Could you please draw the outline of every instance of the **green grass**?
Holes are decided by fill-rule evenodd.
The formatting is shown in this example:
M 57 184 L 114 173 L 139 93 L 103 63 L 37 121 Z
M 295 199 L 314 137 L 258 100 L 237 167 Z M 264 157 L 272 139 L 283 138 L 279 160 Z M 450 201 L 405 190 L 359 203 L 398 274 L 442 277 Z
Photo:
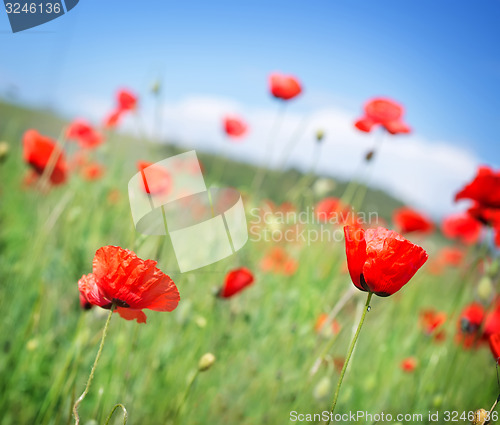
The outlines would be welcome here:
M 317 335 L 313 329 L 318 314 L 330 311 L 352 284 L 343 270 L 345 260 L 343 243 L 291 244 L 287 249 L 300 265 L 293 276 L 262 273 L 258 264 L 272 243 L 250 242 L 234 256 L 197 271 L 180 274 L 168 238 L 147 237 L 143 243 L 133 227 L 127 196 L 127 181 L 135 172 L 136 159 L 159 160 L 180 151 L 177 147 L 152 145 L 123 135 L 114 135 L 96 155 L 108 167 L 104 179 L 90 183 L 74 175 L 68 183 L 45 194 L 21 186 L 25 171 L 20 142 L 23 130 L 33 126 L 56 138 L 64 122 L 53 115 L 0 104 L 0 137 L 11 145 L 9 156 L 0 166 L 0 310 L 3 316 L 0 337 L 0 424 L 71 424 L 71 406 L 83 390 L 96 353 L 107 312 L 96 308 L 86 312 L 79 308 L 77 282 L 82 275 L 91 272 L 93 254 L 102 245 L 117 245 L 134 250 L 142 258 L 155 258 L 159 242 L 164 244 L 158 266 L 175 280 L 182 298 L 178 308 L 170 314 L 147 311 L 148 323 L 144 326 L 112 316 L 109 333 L 90 393 L 80 406 L 81 423 L 102 423 L 116 403 L 123 403 L 129 411 L 129 424 L 289 424 L 290 412 L 318 413 L 329 408 L 339 373 L 328 360 L 312 378 L 308 372 L 329 339 Z M 483 407 L 489 409 L 498 394 L 494 362 L 488 349 L 463 350 L 454 341 L 459 311 L 468 302 L 476 298 L 476 285 L 481 273 L 468 267 L 476 253 L 472 251 L 463 266 L 434 277 L 425 266 L 403 290 L 389 298 L 374 297 L 339 398 L 336 412 L 363 411 L 370 413 L 423 413 L 426 419 L 429 411 L 468 411 Z M 336 317 L 342 328 L 326 359 L 344 358 L 366 294 L 357 291 Z M 229 269 L 243 265 L 255 272 L 256 283 L 231 301 L 213 297 Z M 246 206 L 248 210 L 258 201 L 250 191 L 254 167 L 227 161 L 222 185 L 230 184 L 248 195 Z M 428 307 L 447 312 L 446 341 L 437 344 L 419 328 L 419 312 Z M 261 196 L 284 202 L 286 192 L 302 177 L 297 171 L 270 172 Z M 199 374 L 178 417 L 174 416 L 202 354 L 212 351 L 218 360 L 210 370 Z M 381 216 L 389 220 L 391 209 L 401 204 L 382 192 L 370 191 L 365 205 L 378 206 Z M 209 182 L 223 163 L 220 158 L 199 154 Z M 399 366 L 404 357 L 415 356 L 419 364 L 414 373 L 404 373 Z M 438 237 L 420 241 L 433 257 L 442 240 Z M 117 204 L 108 202 L 108 193 L 115 188 L 121 195 Z M 330 383 L 323 397 L 313 394 L 319 383 Z M 309 189 L 302 207 L 318 200 Z M 334 194 L 342 193 L 346 183 L 338 182 Z M 118 411 L 111 423 L 122 423 Z

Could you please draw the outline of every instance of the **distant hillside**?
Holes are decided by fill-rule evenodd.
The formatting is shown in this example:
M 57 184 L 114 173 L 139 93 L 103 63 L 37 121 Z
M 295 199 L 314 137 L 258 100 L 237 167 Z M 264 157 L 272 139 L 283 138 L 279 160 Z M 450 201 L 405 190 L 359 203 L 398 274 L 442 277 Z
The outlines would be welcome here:
M 61 130 L 69 121 L 52 111 L 32 108 L 0 100 L 0 138 L 6 139 L 13 144 L 27 128 L 35 128 L 42 133 L 57 138 L 60 134 Z M 259 168 L 248 163 L 228 159 L 198 150 L 197 154 L 204 167 L 208 184 L 217 184 L 234 186 L 239 188 L 243 191 L 250 191 L 252 182 Z M 270 199 L 277 203 L 285 202 L 287 196 L 300 182 L 304 183 L 304 174 L 298 170 L 292 168 L 285 171 L 270 170 L 267 174 L 264 182 L 261 187 L 261 197 Z M 168 141 L 163 144 L 155 144 L 137 140 L 131 135 L 122 133 L 117 136 L 121 148 L 137 151 L 137 147 L 147 145 L 149 154 L 153 153 L 153 157 L 158 159 L 185 151 L 187 147 Z M 401 201 L 381 190 L 368 188 L 365 199 L 364 210 L 377 211 L 382 218 L 389 221 L 393 210 L 402 205 Z M 348 182 L 326 176 L 310 176 L 306 181 L 310 184 L 305 188 L 308 192 L 318 178 L 325 177 L 332 181 L 333 189 L 324 195 L 340 197 L 344 192 Z M 311 193 L 312 198 L 308 197 L 308 202 L 315 201 L 319 198 Z M 138 159 L 138 152 L 134 152 L 130 161 Z M 218 167 L 223 167 L 223 173 L 213 171 Z

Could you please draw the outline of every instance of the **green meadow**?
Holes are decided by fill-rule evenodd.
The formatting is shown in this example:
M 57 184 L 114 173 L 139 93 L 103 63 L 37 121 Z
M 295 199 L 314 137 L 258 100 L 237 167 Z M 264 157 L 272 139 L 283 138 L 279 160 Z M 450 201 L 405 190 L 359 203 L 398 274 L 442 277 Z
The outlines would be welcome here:
M 125 405 L 129 424 L 250 425 L 321 422 L 294 421 L 291 413 L 312 414 L 329 410 L 341 366 L 366 299 L 366 294 L 355 289 L 347 272 L 343 241 L 295 241 L 288 243 L 252 238 L 233 256 L 192 272 L 180 273 L 169 237 L 141 236 L 133 226 L 126 184 L 136 172 L 137 159 L 155 162 L 188 149 L 172 142 L 159 144 L 120 132 L 107 134 L 107 141 L 92 154 L 106 168 L 103 178 L 89 182 L 75 172 L 66 184 L 43 191 L 23 183 L 29 167 L 23 162 L 22 135 L 30 127 L 57 139 L 68 120 L 48 112 L 0 103 L 0 141 L 7 141 L 10 150 L 0 165 L 0 311 L 2 315 L 0 338 L 0 424 L 5 425 L 31 424 L 52 425 L 73 423 L 72 406 L 83 390 L 95 357 L 108 311 L 97 308 L 81 310 L 77 281 L 92 270 L 92 258 L 99 247 L 114 244 L 134 251 L 141 258 L 158 260 L 158 267 L 173 279 L 182 297 L 178 308 L 169 314 L 146 310 L 147 325 L 125 320 L 114 314 L 90 391 L 78 409 L 83 424 L 103 424 L 116 404 Z M 397 414 L 422 414 L 422 419 L 402 419 L 400 423 L 433 423 L 428 414 L 439 413 L 439 423 L 446 423 L 446 412 L 458 412 L 458 423 L 471 423 L 459 417 L 480 408 L 489 409 L 499 394 L 495 362 L 487 346 L 466 350 L 455 340 L 460 312 L 467 303 L 492 297 L 481 288 L 480 247 L 471 247 L 459 267 L 447 267 L 437 276 L 429 267 L 441 247 L 449 243 L 438 233 L 431 237 L 407 236 L 429 252 L 429 261 L 401 291 L 388 298 L 374 297 L 340 392 L 336 413 L 393 414 L 393 424 Z M 293 169 L 269 170 L 258 193 L 251 189 L 256 167 L 198 151 L 208 185 L 231 186 L 241 191 L 248 216 L 268 198 L 278 205 L 292 199 L 297 211 L 312 207 L 325 196 L 342 196 L 349 183 L 331 179 L 328 191 L 321 193 L 314 189 L 319 176 L 303 174 Z M 368 188 L 360 211 L 375 211 L 390 229 L 392 212 L 401 202 L 379 190 Z M 245 266 L 255 275 L 255 283 L 229 300 L 216 297 L 228 271 Z M 275 246 L 282 246 L 298 266 L 292 275 L 262 270 L 262 261 Z M 443 341 L 423 332 L 420 314 L 431 308 L 446 313 Z M 315 332 L 316 320 L 321 313 L 334 313 L 340 332 Z M 198 362 L 205 353 L 212 353 L 217 360 L 207 371 L 198 371 Z M 410 373 L 401 368 L 402 360 L 415 357 L 417 367 Z M 122 411 L 117 408 L 109 424 L 123 424 Z M 70 158 L 77 148 L 69 141 L 65 150 Z M 318 223 L 305 224 L 300 229 L 318 230 Z M 192 250 L 204 250 L 202 240 Z M 358 423 L 382 423 L 365 418 Z M 279 222 L 268 226 L 287 226 Z

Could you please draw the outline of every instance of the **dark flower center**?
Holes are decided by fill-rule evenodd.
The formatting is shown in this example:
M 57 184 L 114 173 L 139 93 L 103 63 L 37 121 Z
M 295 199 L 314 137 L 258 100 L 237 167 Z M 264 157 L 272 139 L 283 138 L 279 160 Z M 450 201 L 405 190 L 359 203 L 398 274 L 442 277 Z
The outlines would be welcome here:
M 129 308 L 130 306 L 126 302 L 116 298 L 113 298 L 112 301 L 113 304 L 118 307 Z

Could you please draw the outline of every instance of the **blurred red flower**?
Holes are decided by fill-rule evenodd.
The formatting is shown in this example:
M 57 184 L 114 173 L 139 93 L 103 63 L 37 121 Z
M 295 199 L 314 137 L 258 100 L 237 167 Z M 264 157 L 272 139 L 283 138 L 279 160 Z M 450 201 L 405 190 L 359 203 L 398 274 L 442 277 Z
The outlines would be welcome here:
M 285 100 L 289 100 L 297 96 L 302 92 L 302 88 L 300 82 L 293 76 L 289 75 L 285 75 L 278 73 L 271 74 L 269 79 L 270 85 L 270 90 L 273 96 Z
M 246 268 L 242 267 L 243 268 L 236 269 L 229 272 L 226 276 L 224 284 L 220 291 L 219 290 L 218 296 L 222 298 L 229 298 L 235 295 L 243 290 L 254 282 L 254 277 L 250 270 Z
M 248 131 L 248 127 L 246 123 L 240 117 L 234 116 L 228 116 L 224 118 L 224 129 L 227 135 L 232 138 L 239 138 L 245 135 Z
M 434 225 L 432 221 L 427 217 L 411 208 L 407 207 L 401 207 L 403 208 L 396 209 L 393 214 L 393 220 L 396 225 L 401 233 L 409 233 L 414 232 L 429 233 L 434 229 Z
M 288 255 L 286 251 L 282 247 L 276 246 L 269 251 L 263 258 L 261 262 L 261 269 L 265 272 L 271 272 L 279 274 L 290 275 L 294 274 L 297 269 L 298 265 L 296 261 Z
M 93 162 L 83 166 L 82 171 L 81 169 L 82 176 L 84 179 L 88 181 L 92 181 L 100 179 L 104 174 L 104 168 L 101 164 Z
M 480 206 L 490 208 L 500 208 L 500 171 L 495 172 L 490 168 L 486 166 L 480 166 L 474 179 L 455 195 L 455 201 L 462 199 L 470 199 L 477 202 Z
M 49 178 L 51 183 L 55 185 L 61 184 L 65 182 L 67 178 L 68 166 L 65 159 L 64 152 L 57 146 L 55 141 L 48 137 L 42 136 L 35 129 L 31 129 L 26 131 L 23 137 L 23 153 L 24 159 L 34 170 L 39 176 L 42 175 L 47 167 L 52 167 L 52 171 Z
M 492 334 L 488 339 L 491 352 L 496 362 L 500 364 L 500 334 L 496 333 L 498 334 Z
M 483 337 L 487 339 L 490 335 L 500 333 L 500 299 L 495 300 L 493 308 L 487 313 L 485 318 L 482 333 L 483 331 Z
M 423 310 L 420 314 L 420 320 L 421 326 L 423 330 L 426 335 L 434 337 L 435 341 L 440 341 L 444 340 L 445 336 L 445 331 L 441 329 L 446 320 L 446 313 L 437 311 L 433 309 Z
M 127 112 L 134 111 L 137 107 L 138 101 L 137 96 L 127 89 L 122 89 L 117 92 L 116 99 L 117 104 L 113 111 L 106 117 L 104 124 L 106 128 L 112 128 L 116 127 L 123 116 Z
M 137 96 L 127 89 L 122 89 L 118 91 L 117 96 L 118 110 L 122 111 L 132 111 L 136 109 L 137 105 Z
M 127 320 L 132 320 L 136 319 L 138 323 L 146 323 L 146 316 L 142 310 L 147 309 L 158 311 L 173 311 L 177 306 L 180 299 L 179 293 L 172 279 L 156 267 L 157 262 L 152 260 L 142 260 L 132 251 L 115 246 L 105 246 L 96 251 L 93 263 L 93 273 L 82 276 L 78 283 L 79 291 L 89 303 L 108 309 L 115 307 L 120 316 Z
M 347 262 L 352 281 L 356 287 L 362 291 L 372 292 L 379 296 L 389 296 L 400 290 L 409 281 L 428 258 L 427 253 L 420 247 L 407 240 L 395 232 L 379 227 L 375 229 L 357 229 L 351 226 L 344 227 Z
M 465 255 L 464 251 L 457 247 L 443 247 L 439 254 L 439 259 L 442 261 L 443 265 L 459 266 L 463 262 Z
M 142 176 L 142 189 L 147 193 L 153 195 L 165 195 L 171 189 L 172 181 L 170 174 L 168 171 L 159 165 L 154 163 L 141 160 L 137 162 L 137 168 L 140 172 Z
M 400 365 L 401 369 L 405 372 L 411 373 L 412 372 L 416 369 L 417 365 L 417 361 L 414 357 L 410 357 L 403 360 Z
M 120 120 L 122 116 L 122 111 L 120 110 L 114 110 L 107 116 L 105 120 L 104 125 L 106 128 L 114 128 L 118 125 Z
M 459 318 L 458 326 L 457 341 L 462 344 L 463 344 L 464 348 L 470 348 L 478 342 L 480 338 L 479 331 L 483 323 L 485 316 L 485 311 L 481 304 L 474 302 L 467 305 L 462 312 Z
M 317 203 L 315 209 L 316 215 L 319 221 L 324 222 L 332 221 L 336 224 L 343 224 L 347 221 L 350 214 L 355 215 L 354 211 L 351 212 L 349 205 L 343 203 L 340 199 L 333 197 L 326 197 Z
M 500 227 L 500 208 L 492 208 L 484 207 L 480 204 L 476 203 L 466 211 L 468 214 L 483 224 L 494 227 Z
M 445 236 L 451 239 L 458 239 L 468 245 L 476 243 L 480 237 L 481 229 L 481 223 L 466 213 L 455 213 L 444 218 L 442 222 L 442 231 Z
M 392 134 L 406 133 L 410 133 L 410 129 L 402 120 L 403 113 L 404 111 L 403 106 L 392 100 L 387 98 L 374 98 L 366 103 L 364 107 L 365 115 L 355 123 L 355 127 L 364 132 L 370 132 L 375 126 L 380 125 Z
M 90 149 L 94 148 L 98 146 L 103 142 L 103 138 L 101 134 L 93 128 L 90 124 L 83 120 L 76 120 L 71 123 L 67 129 L 66 133 L 66 137 L 71 140 L 76 140 L 80 146 L 80 147 Z
M 326 326 L 328 318 L 328 314 L 324 313 L 321 313 L 318 317 L 314 327 L 314 330 L 318 333 L 324 333 L 334 335 L 338 334 L 340 332 L 341 328 L 340 324 L 335 320 L 331 321 L 329 330 Z

